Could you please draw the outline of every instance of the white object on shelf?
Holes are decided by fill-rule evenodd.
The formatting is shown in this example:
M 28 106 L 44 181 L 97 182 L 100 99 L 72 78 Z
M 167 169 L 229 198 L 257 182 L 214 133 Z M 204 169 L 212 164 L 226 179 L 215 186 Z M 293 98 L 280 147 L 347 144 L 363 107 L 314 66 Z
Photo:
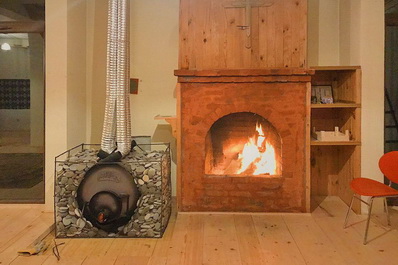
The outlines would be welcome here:
M 334 131 L 315 131 L 315 127 L 314 126 L 313 132 L 313 136 L 316 140 L 321 141 L 349 141 L 350 139 L 350 135 L 349 130 L 345 130 L 345 133 L 340 132 L 338 126 L 337 128 L 336 126 Z

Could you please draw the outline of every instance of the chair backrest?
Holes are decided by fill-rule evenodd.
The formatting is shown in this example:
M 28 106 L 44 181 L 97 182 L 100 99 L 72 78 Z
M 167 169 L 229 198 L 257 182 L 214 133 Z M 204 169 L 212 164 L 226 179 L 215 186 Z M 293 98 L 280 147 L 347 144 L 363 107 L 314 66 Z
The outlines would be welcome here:
M 395 183 L 398 183 L 398 151 L 393 151 L 385 154 L 380 158 L 379 163 L 379 167 L 382 173 L 390 180 Z

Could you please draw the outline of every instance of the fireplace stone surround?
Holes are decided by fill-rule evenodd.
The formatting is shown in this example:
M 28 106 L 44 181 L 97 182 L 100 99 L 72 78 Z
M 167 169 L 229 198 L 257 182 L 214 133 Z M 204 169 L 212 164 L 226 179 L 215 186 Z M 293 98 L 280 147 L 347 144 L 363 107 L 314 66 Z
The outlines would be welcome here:
M 281 69 L 209 70 L 176 70 L 175 74 L 178 78 L 180 85 L 178 96 L 179 115 L 178 119 L 180 136 L 180 159 L 177 183 L 178 206 L 180 211 L 231 211 L 254 212 L 305 212 L 309 210 L 308 169 L 306 163 L 309 153 L 309 149 L 307 145 L 309 141 L 310 82 L 313 71 L 309 69 L 297 68 L 285 68 Z M 209 142 L 206 138 L 212 125 L 225 116 L 240 113 L 250 113 L 262 117 L 275 128 L 280 137 L 281 145 L 281 174 L 273 175 L 245 176 L 206 174 L 206 149 Z

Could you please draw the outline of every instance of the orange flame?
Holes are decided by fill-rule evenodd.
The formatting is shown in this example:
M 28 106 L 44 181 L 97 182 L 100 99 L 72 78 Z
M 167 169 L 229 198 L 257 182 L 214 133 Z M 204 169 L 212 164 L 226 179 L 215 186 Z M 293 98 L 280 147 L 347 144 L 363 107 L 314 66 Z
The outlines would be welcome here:
M 267 174 L 274 175 L 276 174 L 276 167 L 275 150 L 273 146 L 267 141 L 265 136 L 261 125 L 256 124 L 256 130 L 257 134 L 249 138 L 247 143 L 244 146 L 242 151 L 239 155 L 238 158 L 241 164 L 240 168 L 238 169 L 237 173 L 240 174 L 251 168 L 254 170 L 253 175 Z

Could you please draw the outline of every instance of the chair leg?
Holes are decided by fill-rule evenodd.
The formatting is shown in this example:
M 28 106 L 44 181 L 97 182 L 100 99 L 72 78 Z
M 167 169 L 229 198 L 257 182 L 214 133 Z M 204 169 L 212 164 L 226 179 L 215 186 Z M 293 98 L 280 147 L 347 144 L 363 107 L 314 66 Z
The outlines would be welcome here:
M 355 194 L 352 196 L 352 197 L 349 208 L 346 215 L 344 224 L 343 228 L 346 228 L 347 226 L 347 225 L 349 214 L 352 208 L 354 198 Z
M 367 243 L 367 238 L 369 226 L 371 214 L 373 202 L 374 197 L 372 197 L 369 199 L 368 210 L 368 217 L 366 227 L 364 239 L 363 244 L 366 245 Z
M 384 205 L 387 218 L 387 223 L 389 227 L 391 224 L 389 213 L 388 209 L 387 198 L 384 198 Z

